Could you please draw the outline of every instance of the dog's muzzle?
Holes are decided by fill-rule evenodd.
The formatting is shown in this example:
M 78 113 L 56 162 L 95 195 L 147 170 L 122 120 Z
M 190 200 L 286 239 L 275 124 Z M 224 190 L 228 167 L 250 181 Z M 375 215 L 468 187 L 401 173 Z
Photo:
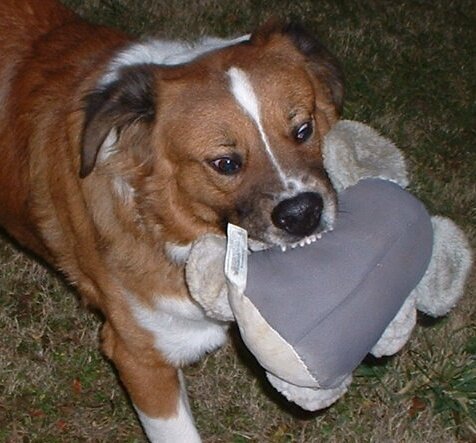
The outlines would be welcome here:
M 320 194 L 313 192 L 304 192 L 280 202 L 273 210 L 271 216 L 274 225 L 292 235 L 297 236 L 307 236 L 313 234 L 319 226 L 324 205 L 323 200 Z

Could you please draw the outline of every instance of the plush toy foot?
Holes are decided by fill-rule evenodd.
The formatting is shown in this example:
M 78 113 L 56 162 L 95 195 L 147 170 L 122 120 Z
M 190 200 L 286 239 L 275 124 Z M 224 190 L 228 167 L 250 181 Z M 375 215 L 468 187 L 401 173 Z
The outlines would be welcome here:
M 472 266 L 472 254 L 469 242 L 463 232 L 452 220 L 439 216 L 433 216 L 432 221 L 434 236 L 433 252 L 429 266 L 423 278 L 413 292 L 416 298 L 416 305 L 417 309 L 433 317 L 445 316 L 453 308 L 464 293 L 464 286 Z
M 371 350 L 370 353 L 377 358 L 393 355 L 400 351 L 407 342 L 416 324 L 417 315 L 415 305 L 415 295 L 411 294 L 404 303 L 397 314 L 387 327 L 378 341 Z
M 330 406 L 346 393 L 353 377 L 350 375 L 338 386 L 336 388 L 328 389 L 310 388 L 298 386 L 287 382 L 279 378 L 268 372 L 266 372 L 266 376 L 275 389 L 283 395 L 286 399 L 295 403 L 305 410 L 314 411 L 326 408 Z

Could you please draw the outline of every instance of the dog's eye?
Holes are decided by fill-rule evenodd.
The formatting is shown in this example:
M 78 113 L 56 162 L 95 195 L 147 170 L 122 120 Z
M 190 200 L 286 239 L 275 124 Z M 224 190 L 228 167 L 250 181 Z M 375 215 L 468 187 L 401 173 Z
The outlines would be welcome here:
M 232 175 L 237 173 L 241 169 L 242 163 L 240 157 L 231 158 L 233 157 L 221 157 L 210 162 L 211 166 L 219 173 L 225 175 Z
M 303 124 L 295 129 L 293 132 L 294 139 L 299 143 L 302 143 L 308 140 L 311 136 L 313 132 L 313 128 L 312 121 L 308 121 Z

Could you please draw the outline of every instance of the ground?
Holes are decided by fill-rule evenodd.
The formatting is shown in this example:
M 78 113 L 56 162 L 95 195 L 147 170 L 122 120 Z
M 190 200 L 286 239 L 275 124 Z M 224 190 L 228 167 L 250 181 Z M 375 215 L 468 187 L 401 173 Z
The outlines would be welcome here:
M 347 76 L 347 93 L 344 117 L 367 122 L 395 141 L 407 156 L 412 173 L 412 190 L 433 212 L 453 218 L 467 233 L 474 248 L 476 240 L 475 66 L 474 62 L 475 10 L 473 1 L 416 0 L 384 2 L 376 0 L 349 1 L 219 0 L 167 0 L 63 0 L 90 20 L 116 26 L 137 35 L 152 34 L 162 37 L 193 38 L 203 34 L 234 35 L 247 32 L 272 15 L 300 21 L 327 43 L 342 61 Z M 411 339 L 403 351 L 393 358 L 366 362 L 357 369 L 350 391 L 332 408 L 310 415 L 287 403 L 267 385 L 259 368 L 234 335 L 229 345 L 185 371 L 196 421 L 205 442 L 271 442 L 275 443 L 354 442 L 455 442 L 476 440 L 476 350 L 475 281 L 474 272 L 462 301 L 449 316 L 437 321 L 422 317 Z M 0 442 L 145 442 L 144 437 L 129 403 L 110 366 L 97 350 L 97 337 L 101 319 L 81 308 L 74 293 L 59 279 L 3 241 L 0 245 Z

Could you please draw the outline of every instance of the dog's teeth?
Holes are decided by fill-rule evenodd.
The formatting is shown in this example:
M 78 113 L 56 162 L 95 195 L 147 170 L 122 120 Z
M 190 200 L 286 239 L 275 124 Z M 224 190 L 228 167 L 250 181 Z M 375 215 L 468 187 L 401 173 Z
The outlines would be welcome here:
M 305 247 L 306 245 L 310 245 L 318 240 L 322 238 L 322 233 L 318 233 L 320 234 L 312 235 L 308 236 L 302 239 L 298 242 L 286 246 L 282 245 L 280 246 L 283 252 L 285 252 L 287 248 L 295 249 L 297 247 Z

